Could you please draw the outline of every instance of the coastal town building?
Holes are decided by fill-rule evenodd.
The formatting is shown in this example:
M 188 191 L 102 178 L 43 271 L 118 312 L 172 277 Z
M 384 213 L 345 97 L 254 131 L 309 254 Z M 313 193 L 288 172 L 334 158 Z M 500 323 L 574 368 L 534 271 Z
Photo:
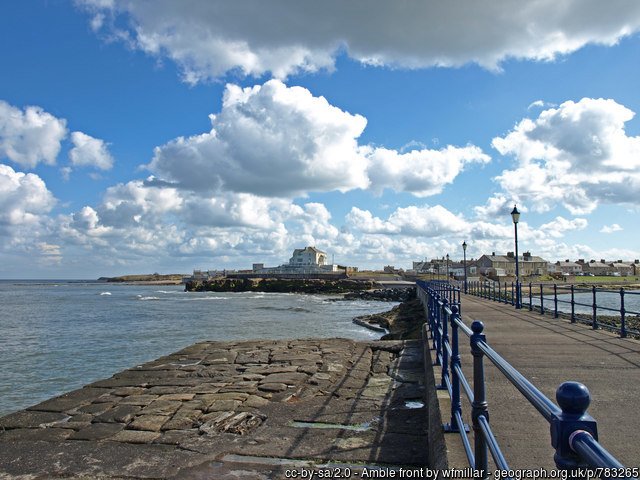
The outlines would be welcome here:
M 566 275 L 581 275 L 583 272 L 583 265 L 576 262 L 572 262 L 568 259 L 563 262 L 558 261 L 555 265 L 554 272 L 559 273 Z
M 323 266 L 327 263 L 327 255 L 325 252 L 321 251 L 315 247 L 308 246 L 303 249 L 295 249 L 292 256 L 289 261 L 289 265 L 297 267 L 302 266 L 314 266 L 318 267 Z
M 493 251 L 491 255 L 483 255 L 476 262 L 479 273 L 494 278 L 505 276 L 515 276 L 516 262 L 514 252 L 509 252 L 505 255 L 497 255 Z M 548 270 L 548 262 L 539 256 L 534 256 L 529 252 L 524 252 L 523 255 L 518 257 L 519 276 L 546 275 Z

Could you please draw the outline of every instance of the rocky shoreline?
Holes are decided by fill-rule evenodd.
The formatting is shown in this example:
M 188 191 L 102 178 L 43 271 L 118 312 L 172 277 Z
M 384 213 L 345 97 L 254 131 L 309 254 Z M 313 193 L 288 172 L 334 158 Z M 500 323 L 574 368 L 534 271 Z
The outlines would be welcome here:
M 262 278 L 220 278 L 204 281 L 190 281 L 186 283 L 185 290 L 189 292 L 201 292 L 205 291 L 216 292 L 247 292 L 290 293 L 333 294 L 338 294 L 375 289 L 375 282 L 369 281 L 345 279 L 334 280 L 312 279 L 284 279 Z
M 398 305 L 386 312 L 360 316 L 353 319 L 354 323 L 374 331 L 381 332 L 388 332 L 380 338 L 382 340 L 397 340 L 416 339 L 420 338 L 421 327 L 426 320 L 423 307 L 420 301 L 415 297 L 415 289 L 406 289 L 408 298 Z

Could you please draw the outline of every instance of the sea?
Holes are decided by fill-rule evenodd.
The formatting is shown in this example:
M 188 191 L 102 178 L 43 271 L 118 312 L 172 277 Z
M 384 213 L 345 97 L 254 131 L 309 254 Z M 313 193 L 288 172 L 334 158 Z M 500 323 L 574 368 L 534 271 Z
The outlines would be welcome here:
M 196 342 L 256 339 L 315 338 L 339 337 L 360 340 L 380 339 L 381 333 L 371 331 L 352 323 L 352 317 L 389 310 L 395 303 L 359 300 L 351 301 L 335 301 L 335 296 L 301 294 L 244 292 L 240 293 L 184 292 L 184 286 L 132 285 L 82 281 L 48 281 L 0 280 L 0 416 L 19 410 L 135 366 L 181 349 Z

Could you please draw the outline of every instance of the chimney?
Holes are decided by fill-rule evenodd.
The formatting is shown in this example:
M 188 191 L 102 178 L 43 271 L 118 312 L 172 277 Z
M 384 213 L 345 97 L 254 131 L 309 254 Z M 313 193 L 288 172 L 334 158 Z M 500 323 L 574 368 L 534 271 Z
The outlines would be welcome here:
M 600 262 L 600 263 L 604 263 L 602 264 L 606 263 L 605 259 L 601 259 Z
M 496 257 L 495 256 L 495 252 L 492 252 L 492 256 Z
M 583 259 L 578 259 L 577 262 L 579 264 L 585 264 L 585 260 Z
M 640 260 L 636 259 L 634 260 L 634 264 L 639 264 L 640 262 Z
M 566 259 L 565 262 L 568 263 L 569 261 L 569 259 Z
M 507 257 L 510 258 L 514 258 L 515 254 L 514 256 L 514 252 L 507 252 Z
M 524 252 L 523 257 L 524 261 L 529 260 L 531 259 L 531 254 L 528 250 L 527 252 Z

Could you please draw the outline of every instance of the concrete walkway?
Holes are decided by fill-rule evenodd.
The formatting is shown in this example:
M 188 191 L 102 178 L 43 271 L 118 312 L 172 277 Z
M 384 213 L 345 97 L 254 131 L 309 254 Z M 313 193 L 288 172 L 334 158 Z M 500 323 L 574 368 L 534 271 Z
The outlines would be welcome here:
M 487 343 L 531 381 L 538 389 L 555 402 L 555 390 L 563 381 L 577 381 L 587 385 L 592 399 L 588 412 L 598 421 L 599 442 L 620 461 L 628 467 L 640 467 L 640 341 L 620 338 L 603 330 L 592 330 L 588 325 L 572 324 L 567 319 L 555 319 L 552 315 L 529 311 L 468 295 L 462 295 L 462 318 L 468 326 L 474 319 L 484 322 Z M 541 416 L 489 361 L 485 360 L 490 421 L 511 468 L 554 467 L 548 424 Z M 468 336 L 460 334 L 463 367 L 468 378 L 472 378 Z M 471 411 L 465 396 L 463 397 L 463 411 Z
M 358 342 L 341 339 L 228 342 L 204 342 L 24 410 L 0 418 L 0 478 L 41 478 L 126 479 L 151 478 L 202 479 L 260 479 L 285 478 L 286 469 L 294 472 L 286 478 L 310 478 L 310 471 L 325 473 L 322 478 L 362 478 L 362 469 L 420 469 L 426 465 L 428 452 L 425 410 L 418 401 L 424 397 L 422 350 L 417 341 Z

